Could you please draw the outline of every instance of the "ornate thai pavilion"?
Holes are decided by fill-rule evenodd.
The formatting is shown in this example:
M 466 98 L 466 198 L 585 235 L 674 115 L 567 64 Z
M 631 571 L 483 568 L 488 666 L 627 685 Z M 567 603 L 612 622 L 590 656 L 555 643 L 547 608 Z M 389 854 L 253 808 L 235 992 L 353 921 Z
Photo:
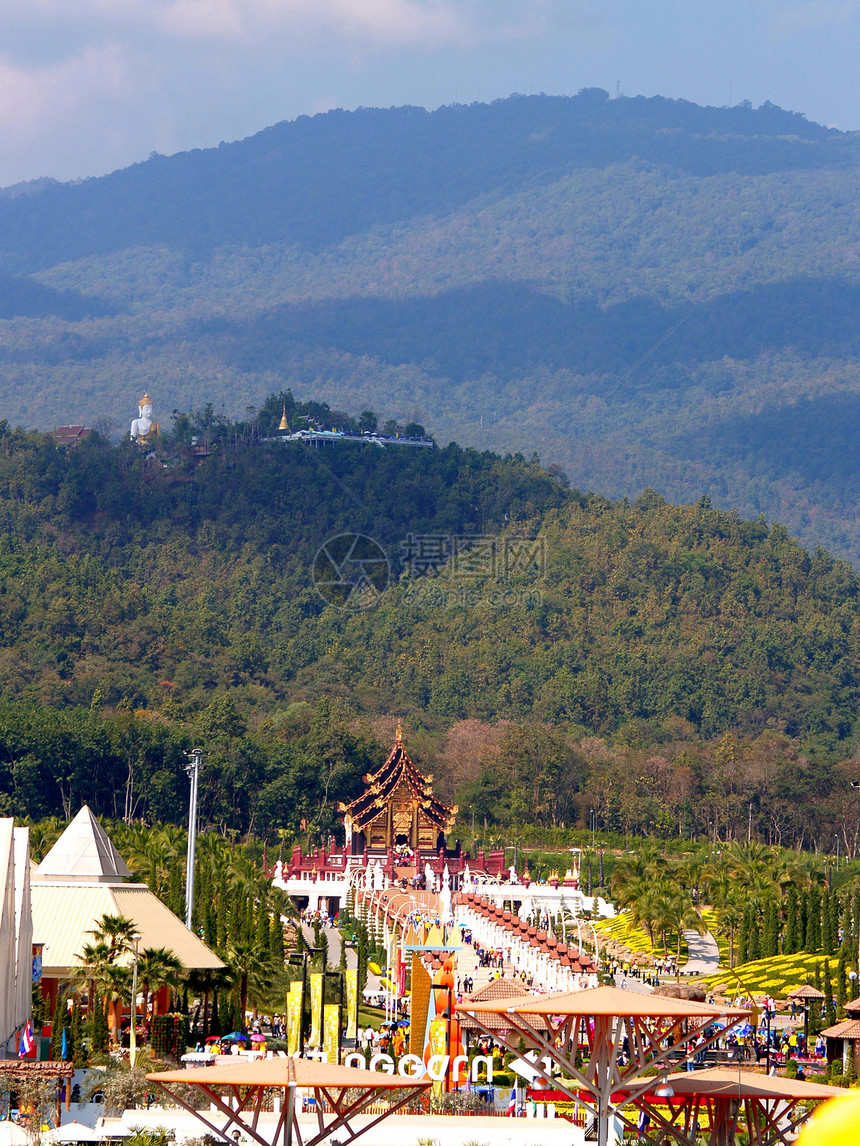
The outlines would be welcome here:
M 416 855 L 423 852 L 436 854 L 446 847 L 446 836 L 453 826 L 458 809 L 444 804 L 433 796 L 432 774 L 423 775 L 409 757 L 403 745 L 402 728 L 398 725 L 393 748 L 379 770 L 364 777 L 365 791 L 350 804 L 339 804 L 344 816 L 347 853 L 359 856 L 366 851 L 385 851 L 393 847 L 409 847 Z

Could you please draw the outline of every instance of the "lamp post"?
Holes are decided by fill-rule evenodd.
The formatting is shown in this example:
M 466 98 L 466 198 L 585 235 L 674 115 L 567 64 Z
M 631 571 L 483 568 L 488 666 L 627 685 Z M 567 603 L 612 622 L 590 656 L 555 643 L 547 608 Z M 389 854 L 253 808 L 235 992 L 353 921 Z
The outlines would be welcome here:
M 351 1026 L 356 1032 L 355 1045 L 358 1046 L 358 1019 L 360 1002 L 359 995 L 359 984 L 358 980 L 359 962 L 358 945 L 354 936 L 347 940 L 342 940 L 342 945 L 345 952 L 352 951 L 356 952 L 356 984 L 354 1006 L 354 1013 L 347 1016 L 347 1021 L 346 1026 L 348 1030 Z M 348 958 L 345 957 L 345 961 L 348 969 Z
M 130 937 L 133 944 L 134 956 L 132 975 L 131 1008 L 131 1015 L 129 1053 L 130 1067 L 134 1067 L 136 1059 L 136 1016 L 139 946 L 142 937 L 137 932 Z
M 191 931 L 192 925 L 196 840 L 198 780 L 199 769 L 202 762 L 203 750 L 197 747 L 185 754 L 188 762 L 183 766 L 190 779 L 188 838 L 186 866 L 186 889 L 185 922 L 187 928 Z
M 591 837 L 592 835 L 591 843 L 592 853 L 595 848 L 595 811 L 593 807 L 590 809 L 591 827 Z
M 766 1073 L 770 1075 L 771 1045 L 771 1009 L 766 1001 L 765 1010 L 766 1032 Z

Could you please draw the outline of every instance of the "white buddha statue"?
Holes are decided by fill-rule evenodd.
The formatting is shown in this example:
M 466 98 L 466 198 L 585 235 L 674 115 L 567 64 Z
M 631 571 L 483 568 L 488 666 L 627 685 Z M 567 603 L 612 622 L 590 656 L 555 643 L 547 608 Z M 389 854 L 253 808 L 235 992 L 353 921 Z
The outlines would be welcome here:
M 154 442 L 160 435 L 160 424 L 153 420 L 153 409 L 152 400 L 146 392 L 138 404 L 139 416 L 132 421 L 130 429 L 130 438 L 140 444 L 148 444 Z

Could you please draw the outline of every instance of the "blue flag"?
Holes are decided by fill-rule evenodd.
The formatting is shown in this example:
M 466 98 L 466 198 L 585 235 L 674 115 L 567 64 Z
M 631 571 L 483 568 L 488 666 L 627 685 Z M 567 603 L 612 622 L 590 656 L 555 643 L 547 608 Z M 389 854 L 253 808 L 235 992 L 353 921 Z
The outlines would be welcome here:
M 62 1059 L 65 1060 L 67 1059 L 67 1033 L 64 1027 L 62 1035 L 61 1054 Z

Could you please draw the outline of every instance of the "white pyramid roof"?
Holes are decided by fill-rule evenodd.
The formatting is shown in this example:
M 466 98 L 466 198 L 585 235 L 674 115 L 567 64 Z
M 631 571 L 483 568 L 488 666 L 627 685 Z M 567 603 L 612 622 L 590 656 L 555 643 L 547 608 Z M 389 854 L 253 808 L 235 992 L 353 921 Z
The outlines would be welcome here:
M 84 805 L 33 873 L 33 880 L 72 881 L 86 883 L 117 883 L 132 873 L 88 807 Z

